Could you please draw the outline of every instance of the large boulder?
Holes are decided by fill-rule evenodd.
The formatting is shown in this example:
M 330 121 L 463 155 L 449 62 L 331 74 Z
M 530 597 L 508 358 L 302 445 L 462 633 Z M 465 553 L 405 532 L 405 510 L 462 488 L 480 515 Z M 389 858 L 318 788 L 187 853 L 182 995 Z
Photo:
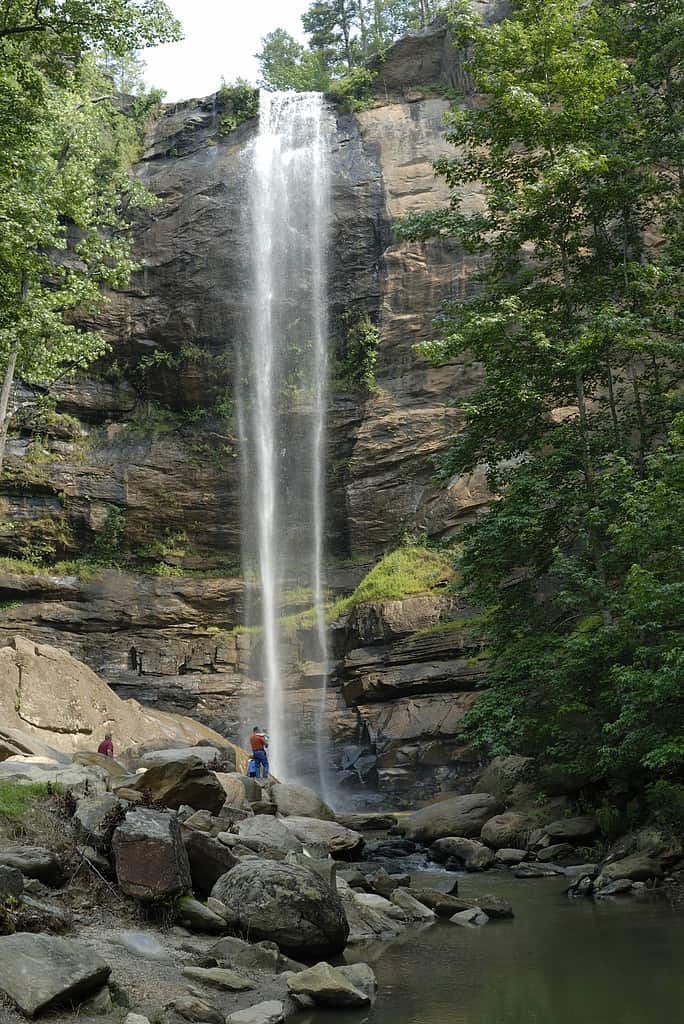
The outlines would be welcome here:
M 431 804 L 415 812 L 400 822 L 398 827 L 404 834 L 408 838 L 428 843 L 432 843 L 439 839 L 454 836 L 469 838 L 478 837 L 485 822 L 499 811 L 499 803 L 495 797 L 486 793 L 465 794 Z
M 207 770 L 202 761 L 197 758 L 189 758 L 182 761 L 174 761 L 153 767 L 136 778 L 130 787 L 139 792 L 147 791 L 154 800 L 171 809 L 177 809 L 184 804 L 198 810 L 205 809 L 216 815 L 225 801 L 225 792 L 215 774 Z
M 217 881 L 211 894 L 226 906 L 228 923 L 235 929 L 254 940 L 272 940 L 288 955 L 305 959 L 331 956 L 341 952 L 346 944 L 349 928 L 342 903 L 338 895 L 317 875 L 303 867 L 275 861 L 249 859 L 239 864 Z
M 281 820 L 269 815 L 257 815 L 245 819 L 237 824 L 237 833 L 241 841 L 251 849 L 270 856 L 283 857 L 290 852 L 301 852 L 302 845 Z
M 230 1014 L 226 1019 L 225 1024 L 281 1024 L 285 1019 L 284 1004 L 279 1000 L 267 1000 Z
M 88 948 L 66 939 L 40 934 L 18 933 L 0 938 L 0 989 L 12 999 L 24 1013 L 31 1017 L 58 1004 L 78 1002 L 106 983 L 111 971 L 108 964 Z
M 579 817 L 560 819 L 545 826 L 543 830 L 553 843 L 567 842 L 572 844 L 590 840 L 596 836 L 599 830 L 596 820 L 589 816 L 577 816 Z
M 38 756 L 20 755 L 0 761 L 0 781 L 21 784 L 39 784 L 56 786 L 63 790 L 70 790 L 77 795 L 104 793 L 107 789 L 109 777 L 104 770 L 96 766 L 85 767 L 73 764 L 68 765 Z
M 105 831 L 105 818 L 119 803 L 118 797 L 111 793 L 107 793 L 94 797 L 86 797 L 78 801 L 73 820 L 86 840 L 95 845 L 102 841 Z
M 15 635 L 10 646 L 0 648 L 0 720 L 3 734 L 9 737 L 13 745 L 29 754 L 45 754 L 49 745 L 59 751 L 70 754 L 80 750 L 93 750 L 106 731 L 111 732 L 116 752 L 156 739 L 165 743 L 194 744 L 206 739 L 225 749 L 227 741 L 199 722 L 185 717 L 151 710 L 132 700 L 123 700 L 94 672 L 63 649 L 39 644 Z
M 514 811 L 508 811 L 501 814 L 496 815 L 487 820 L 482 827 L 480 837 L 483 843 L 495 850 L 506 848 L 519 848 L 525 845 L 522 841 L 529 826 L 528 820 L 525 815 Z
M 295 816 L 312 818 L 331 821 L 335 821 L 335 815 L 332 810 L 313 789 L 303 785 L 276 783 L 271 789 L 271 799 L 275 804 L 279 815 L 286 816 Z
M 360 833 L 347 828 L 332 821 L 325 821 L 309 817 L 292 816 L 281 819 L 282 823 L 302 844 L 326 847 L 331 856 L 343 859 L 353 858 L 362 849 L 364 842 L 364 838 Z
M 118 884 L 125 893 L 144 901 L 152 901 L 172 897 L 191 887 L 191 873 L 178 822 L 175 816 L 169 813 L 140 808 L 127 814 L 125 821 L 115 830 L 112 843 Z
M 489 847 L 476 840 L 459 837 L 447 837 L 434 842 L 430 848 L 430 857 L 438 863 L 445 863 L 450 870 L 464 868 L 472 872 L 486 870 L 494 864 L 494 854 Z
M 140 766 L 146 768 L 155 767 L 173 762 L 190 761 L 197 757 L 206 767 L 223 758 L 224 754 L 217 747 L 204 745 L 200 746 L 173 747 L 160 750 L 147 750 L 140 757 Z M 235 754 L 231 749 L 230 756 L 233 766 L 235 762 Z
M 636 853 L 624 858 L 602 866 L 600 872 L 596 885 L 601 886 L 609 882 L 623 879 L 627 879 L 633 882 L 645 881 L 662 878 L 663 870 L 657 861 L 645 853 Z
M 204 832 L 182 828 L 182 836 L 189 863 L 193 889 L 198 896 L 205 898 L 209 895 L 218 878 L 230 870 L 237 863 L 237 859 L 228 847 Z

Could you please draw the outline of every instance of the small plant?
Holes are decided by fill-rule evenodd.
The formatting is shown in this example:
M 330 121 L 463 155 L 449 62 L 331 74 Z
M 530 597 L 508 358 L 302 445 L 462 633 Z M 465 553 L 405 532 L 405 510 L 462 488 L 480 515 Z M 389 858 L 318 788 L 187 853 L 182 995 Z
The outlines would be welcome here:
M 112 807 L 106 814 L 102 820 L 102 836 L 98 844 L 100 852 L 106 856 L 110 856 L 113 837 L 117 827 L 122 824 L 126 817 L 126 809 L 123 804 L 119 802 Z
M 342 337 L 342 354 L 337 363 L 334 375 L 339 386 L 347 389 L 374 392 L 378 390 L 375 373 L 380 335 L 379 329 L 372 321 L 368 313 L 360 313 L 347 310 L 339 318 L 340 333 Z
M 343 113 L 356 113 L 368 109 L 372 101 L 372 85 L 377 73 L 365 67 L 358 67 L 353 69 L 345 76 L 332 82 L 329 91 L 329 97 Z
M 78 802 L 71 789 L 67 788 L 63 793 L 57 792 L 53 794 L 53 801 L 58 814 L 65 818 L 72 819 L 76 811 Z
M 234 83 L 227 83 L 223 80 L 216 98 L 216 108 L 219 115 L 218 120 L 218 134 L 223 137 L 236 129 L 242 123 L 258 116 L 259 108 L 259 93 L 246 79 L 238 78 Z

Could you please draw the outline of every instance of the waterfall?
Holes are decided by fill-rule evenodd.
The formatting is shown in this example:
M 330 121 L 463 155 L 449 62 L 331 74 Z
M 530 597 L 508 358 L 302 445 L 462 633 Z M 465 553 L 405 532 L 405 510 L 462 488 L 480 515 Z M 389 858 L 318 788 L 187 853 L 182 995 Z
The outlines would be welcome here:
M 242 509 L 244 548 L 258 578 L 261 603 L 254 622 L 262 627 L 260 672 L 263 677 L 272 769 L 281 779 L 293 778 L 293 754 L 301 745 L 301 722 L 286 707 L 283 630 L 279 618 L 290 587 L 304 588 L 314 609 L 316 657 L 321 666 L 322 687 L 315 725 L 319 783 L 325 783 L 326 747 L 324 713 L 328 667 L 324 598 L 325 471 L 327 363 L 327 248 L 329 213 L 329 117 L 320 93 L 272 93 L 260 92 L 259 131 L 249 155 L 248 247 L 249 251 L 248 326 L 239 361 L 239 425 L 243 458 Z

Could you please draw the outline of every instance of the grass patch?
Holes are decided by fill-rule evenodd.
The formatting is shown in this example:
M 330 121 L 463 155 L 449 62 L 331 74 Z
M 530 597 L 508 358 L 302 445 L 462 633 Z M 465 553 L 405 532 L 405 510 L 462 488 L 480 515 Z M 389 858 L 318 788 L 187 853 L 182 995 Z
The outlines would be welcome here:
M 0 818 L 11 823 L 20 823 L 35 810 L 35 804 L 37 800 L 43 800 L 48 798 L 50 794 L 47 784 L 41 783 L 20 784 L 8 782 L 0 782 Z

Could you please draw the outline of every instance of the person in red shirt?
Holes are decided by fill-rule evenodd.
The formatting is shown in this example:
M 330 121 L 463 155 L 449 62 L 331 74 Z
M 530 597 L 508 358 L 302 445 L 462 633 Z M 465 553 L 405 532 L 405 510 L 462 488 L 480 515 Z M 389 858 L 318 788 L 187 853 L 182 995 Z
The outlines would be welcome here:
M 112 739 L 110 733 L 106 733 L 104 739 L 98 747 L 97 753 L 113 758 L 114 754 Z
M 266 749 L 268 745 L 266 737 L 260 730 L 258 726 L 255 726 L 249 739 L 252 752 L 253 759 L 256 763 L 257 769 L 256 777 L 258 778 L 263 770 L 263 778 L 268 779 L 269 765 Z

